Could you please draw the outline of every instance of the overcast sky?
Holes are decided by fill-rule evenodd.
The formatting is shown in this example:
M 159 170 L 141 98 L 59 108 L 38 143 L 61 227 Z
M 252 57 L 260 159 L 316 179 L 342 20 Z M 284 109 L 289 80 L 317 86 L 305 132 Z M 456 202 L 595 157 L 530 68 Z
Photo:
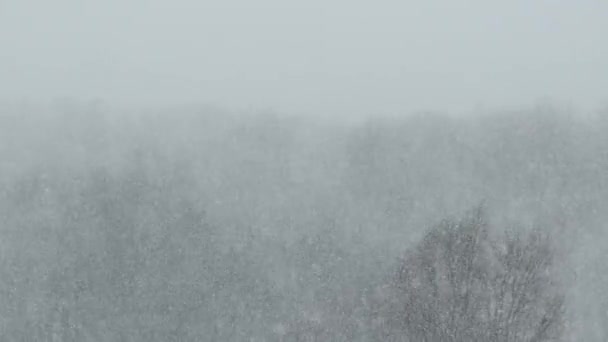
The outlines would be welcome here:
M 608 104 L 608 0 L 417 0 L 298 0 L 0 0 L 0 100 L 46 100 L 61 97 L 84 99 L 102 99 L 112 103 L 140 104 L 209 103 L 232 108 L 272 109 L 294 113 L 355 114 L 395 114 L 421 110 L 465 111 L 473 108 L 528 105 L 546 99 L 585 108 L 598 108 Z

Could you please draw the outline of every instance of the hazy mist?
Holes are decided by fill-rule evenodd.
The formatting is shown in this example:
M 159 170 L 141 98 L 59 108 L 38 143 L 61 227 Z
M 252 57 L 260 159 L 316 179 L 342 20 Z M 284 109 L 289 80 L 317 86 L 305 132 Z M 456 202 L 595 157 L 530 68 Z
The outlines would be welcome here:
M 455 342 L 608 342 L 608 43 L 608 1 L 420 1 L 272 0 L 176 1 L 0 0 L 0 341 L 88 341 Z
M 0 4 L 0 89 L 2 99 L 52 100 L 56 98 L 97 99 L 131 105 L 202 103 L 241 109 L 271 109 L 290 113 L 345 116 L 378 114 L 395 115 L 425 110 L 463 113 L 473 109 L 529 106 L 547 100 L 574 107 L 594 110 L 607 104 L 608 46 L 604 41 L 608 26 L 608 3 L 599 0 L 555 1 L 374 1 L 315 0 L 301 1 L 258 0 L 198 1 L 189 0 L 69 1 L 2 0 Z

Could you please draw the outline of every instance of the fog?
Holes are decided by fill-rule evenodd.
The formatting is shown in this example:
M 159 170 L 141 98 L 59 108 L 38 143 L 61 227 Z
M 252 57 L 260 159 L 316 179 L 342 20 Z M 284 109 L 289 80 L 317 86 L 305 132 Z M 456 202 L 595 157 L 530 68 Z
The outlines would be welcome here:
M 608 225 L 608 47 L 602 36 L 608 31 L 608 3 L 601 1 L 426 1 L 242 1 L 67 1 L 0 0 L 0 341 L 372 341 L 519 342 L 608 340 Z
M 3 0 L 0 4 L 0 91 L 4 99 L 52 100 L 56 98 L 96 99 L 130 105 L 201 103 L 240 109 L 273 109 L 281 112 L 338 116 L 397 115 L 426 110 L 464 113 L 474 109 L 530 106 L 548 100 L 586 110 L 595 110 L 607 104 L 608 45 L 603 42 L 608 28 L 608 4 L 600 0 L 561 1 L 492 1 L 470 0 L 463 2 L 439 1 L 375 1 L 314 0 L 302 2 L 270 0 L 195 1 L 191 0 L 73 1 Z
M 377 118 L 354 124 L 261 112 L 254 115 L 201 107 L 130 111 L 111 108 L 99 103 L 65 102 L 49 106 L 21 104 L 3 106 L 0 124 L 2 252 L 0 291 L 1 308 L 0 334 L 5 341 L 414 341 L 422 339 L 455 341 L 486 340 L 506 341 L 607 340 L 606 233 L 608 123 L 604 115 L 588 116 L 550 106 L 462 117 L 426 114 L 404 118 Z M 476 304 L 471 306 L 449 296 L 457 281 L 433 296 L 419 292 L 468 274 L 460 262 L 470 255 L 479 269 L 461 290 Z M 535 238 L 516 237 L 531 230 L 547 235 L 550 246 Z M 431 269 L 441 273 L 445 266 L 457 271 L 442 278 L 424 278 Z M 514 290 L 506 297 L 493 290 L 502 282 Z M 496 305 L 513 308 L 506 321 Z M 468 249 L 467 241 L 478 241 L 484 249 Z M 401 269 L 409 269 L 414 278 L 403 278 Z M 433 251 L 453 254 L 438 260 Z M 518 270 L 519 265 L 531 265 L 531 271 Z M 428 279 L 430 286 L 414 285 Z M 457 324 L 450 323 L 449 317 L 458 317 Z

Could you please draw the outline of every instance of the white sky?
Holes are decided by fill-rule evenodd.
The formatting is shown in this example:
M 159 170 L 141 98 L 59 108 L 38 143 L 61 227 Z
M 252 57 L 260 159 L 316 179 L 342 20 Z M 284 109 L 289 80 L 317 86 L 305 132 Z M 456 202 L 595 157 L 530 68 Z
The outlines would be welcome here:
M 608 104 L 608 1 L 604 0 L 374 0 L 163 0 L 0 0 L 0 100 L 46 100 L 61 97 L 84 99 L 100 98 L 117 104 L 209 103 L 234 108 L 271 108 L 286 112 L 346 115 L 353 114 L 397 114 L 420 110 L 464 111 L 479 107 L 519 106 L 549 99 L 583 108 L 598 108 Z

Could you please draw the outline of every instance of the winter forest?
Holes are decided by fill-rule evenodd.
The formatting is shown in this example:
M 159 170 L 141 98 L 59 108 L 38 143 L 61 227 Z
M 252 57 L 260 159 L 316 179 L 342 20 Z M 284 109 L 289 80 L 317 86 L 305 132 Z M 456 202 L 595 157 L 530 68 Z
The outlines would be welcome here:
M 199 106 L 126 111 L 98 103 L 69 101 L 42 106 L 24 103 L 4 104 L 0 117 L 0 341 L 394 341 L 463 342 L 608 341 L 608 134 L 608 112 L 586 115 L 552 105 L 456 116 L 429 113 L 396 118 L 380 117 L 351 121 L 284 115 L 271 112 L 244 113 Z

